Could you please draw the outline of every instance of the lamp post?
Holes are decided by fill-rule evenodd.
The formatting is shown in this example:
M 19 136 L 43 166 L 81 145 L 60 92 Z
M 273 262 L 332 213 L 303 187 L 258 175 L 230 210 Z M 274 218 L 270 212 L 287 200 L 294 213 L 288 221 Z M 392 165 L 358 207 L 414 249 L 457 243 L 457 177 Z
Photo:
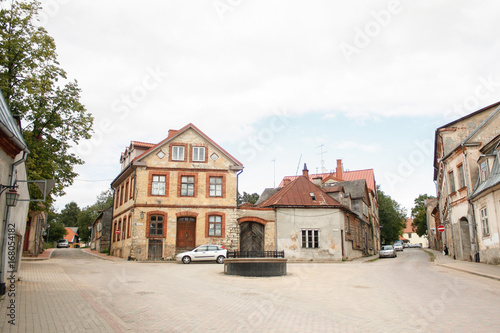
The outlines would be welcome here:
M 20 196 L 16 189 L 19 185 L 14 185 L 10 186 L 2 185 L 0 183 L 0 196 L 5 190 L 9 189 L 9 190 L 6 194 L 6 205 L 9 207 L 15 207 L 18 201 L 19 196 Z

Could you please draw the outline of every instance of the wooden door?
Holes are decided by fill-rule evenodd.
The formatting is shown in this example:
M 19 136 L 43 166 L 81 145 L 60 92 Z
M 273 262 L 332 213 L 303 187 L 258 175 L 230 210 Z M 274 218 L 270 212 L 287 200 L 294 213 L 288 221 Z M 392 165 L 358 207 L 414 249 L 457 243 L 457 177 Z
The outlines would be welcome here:
M 254 222 L 245 222 L 240 224 L 240 251 L 264 251 L 264 225 Z
M 195 246 L 196 237 L 195 239 L 196 223 L 196 219 L 189 217 L 182 217 L 178 219 L 177 223 L 176 246 L 177 248 L 186 249 L 193 249 Z
M 163 241 L 160 239 L 149 239 L 148 256 L 148 260 L 162 260 L 162 253 Z

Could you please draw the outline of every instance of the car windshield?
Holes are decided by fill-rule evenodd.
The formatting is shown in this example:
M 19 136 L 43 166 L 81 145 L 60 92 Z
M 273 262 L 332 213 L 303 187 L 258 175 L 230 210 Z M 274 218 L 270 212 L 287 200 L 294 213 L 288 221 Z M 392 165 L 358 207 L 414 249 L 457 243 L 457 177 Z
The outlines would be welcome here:
M 383 248 L 381 249 L 386 250 L 392 250 L 393 249 L 392 246 L 388 245 L 387 246 L 383 246 Z
M 66 242 L 66 240 L 60 240 L 57 242 L 62 243 Z

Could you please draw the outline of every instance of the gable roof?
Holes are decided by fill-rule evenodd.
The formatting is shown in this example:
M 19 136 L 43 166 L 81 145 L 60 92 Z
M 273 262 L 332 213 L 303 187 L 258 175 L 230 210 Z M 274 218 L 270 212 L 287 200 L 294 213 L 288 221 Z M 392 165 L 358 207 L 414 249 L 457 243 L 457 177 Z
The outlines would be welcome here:
M 158 144 L 154 145 L 142 154 L 134 158 L 134 162 L 140 160 L 148 156 L 158 148 L 162 146 L 167 143 L 172 141 L 179 136 L 190 129 L 194 130 L 198 134 L 208 141 L 219 150 L 229 158 L 232 162 L 238 166 L 242 166 L 244 165 L 240 162 L 225 150 L 216 143 L 200 130 L 199 130 L 194 124 L 190 123 L 179 130 L 169 130 L 169 136 Z
M 406 226 L 403 232 L 404 233 L 413 233 L 414 231 L 412 224 L 413 222 L 413 218 L 408 218 L 406 221 Z
M 322 183 L 330 179 L 338 181 L 366 180 L 367 187 L 371 190 L 376 193 L 376 185 L 375 180 L 374 173 L 373 169 L 364 169 L 366 170 L 346 171 L 342 171 L 342 179 L 337 178 L 335 173 L 310 174 L 308 178 L 312 181 L 314 178 L 321 177 L 322 179 Z M 283 187 L 286 179 L 294 180 L 302 176 L 285 176 L 281 183 L 280 183 L 279 187 Z
M 335 186 L 341 186 L 344 188 L 344 192 L 350 194 L 352 199 L 356 199 L 365 197 L 365 190 L 367 190 L 366 181 L 363 179 L 357 179 L 359 180 L 355 180 L 340 182 L 336 183 Z
M 456 149 L 466 143 L 482 128 L 495 116 L 500 113 L 500 101 L 474 112 L 454 121 L 440 127 L 436 129 L 435 133 L 434 148 L 434 180 L 438 179 L 437 178 L 438 160 L 437 152 L 438 154 L 438 140 L 439 134 L 441 130 L 449 127 L 454 124 L 472 117 L 487 110 L 491 108 L 496 107 L 486 119 L 478 126 L 464 139 L 455 146 L 455 148 L 451 149 L 449 153 L 441 158 L 441 160 L 444 160 L 451 156 Z
M 292 207 L 342 207 L 338 201 L 331 197 L 321 188 L 312 183 L 307 176 L 300 176 L 284 187 L 269 198 L 261 203 L 259 207 L 281 206 Z
M 495 156 L 493 165 L 489 176 L 487 180 L 477 186 L 470 198 L 471 200 L 490 189 L 500 184 L 500 161 L 498 153 Z M 478 182 L 480 181 L 480 177 L 478 177 Z
M 68 240 L 69 243 L 75 242 L 75 237 L 77 237 L 78 228 L 76 227 L 65 227 L 66 231 L 67 231 L 67 235 L 64 236 L 64 239 Z

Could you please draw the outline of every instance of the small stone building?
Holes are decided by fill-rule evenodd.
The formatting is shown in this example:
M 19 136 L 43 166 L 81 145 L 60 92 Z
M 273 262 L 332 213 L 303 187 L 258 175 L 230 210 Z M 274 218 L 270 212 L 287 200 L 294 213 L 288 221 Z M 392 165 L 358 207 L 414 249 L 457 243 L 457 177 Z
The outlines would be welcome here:
M 113 208 L 113 206 L 111 206 L 106 209 L 102 211 L 100 211 L 98 216 L 91 226 L 91 240 L 90 245 L 91 249 L 100 252 L 109 252 L 110 248 L 111 231 Z

